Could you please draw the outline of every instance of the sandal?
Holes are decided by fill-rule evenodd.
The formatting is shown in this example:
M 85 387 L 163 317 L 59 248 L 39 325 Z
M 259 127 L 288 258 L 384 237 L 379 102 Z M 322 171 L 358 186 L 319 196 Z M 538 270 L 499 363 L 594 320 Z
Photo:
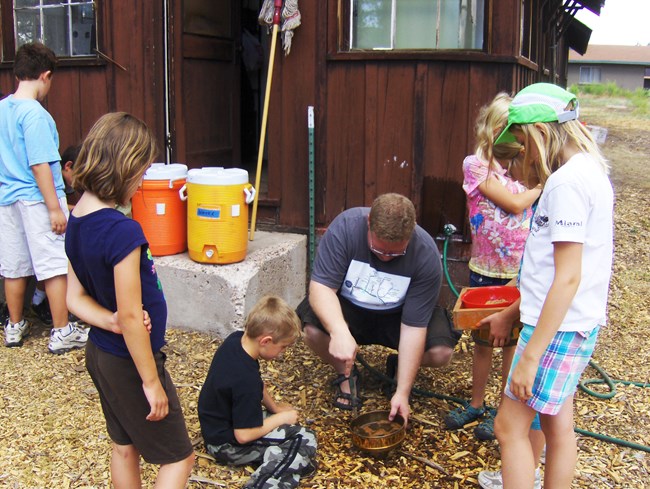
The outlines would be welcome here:
M 474 430 L 474 434 L 477 439 L 484 441 L 494 440 L 496 438 L 494 432 L 494 418 L 496 413 L 493 408 L 488 408 L 485 414 L 485 418 L 482 422 L 478 424 Z
M 346 377 L 344 374 L 340 374 L 337 378 L 332 381 L 331 385 L 335 390 L 333 402 L 333 405 L 341 409 L 350 411 L 356 408 L 361 408 L 363 401 L 360 395 L 360 374 L 355 365 L 353 368 L 350 377 Z M 346 393 L 341 390 L 341 384 L 346 381 L 348 381 L 350 386 L 350 393 Z
M 486 407 L 475 408 L 468 404 L 467 406 L 462 406 L 448 413 L 443 419 L 446 429 L 451 430 L 459 429 L 468 424 L 478 419 L 484 415 L 486 411 Z

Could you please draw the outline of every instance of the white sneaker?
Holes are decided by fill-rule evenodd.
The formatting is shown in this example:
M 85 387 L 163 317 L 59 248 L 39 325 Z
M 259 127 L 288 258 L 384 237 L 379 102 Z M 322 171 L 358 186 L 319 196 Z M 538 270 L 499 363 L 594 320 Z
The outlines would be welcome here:
M 52 329 L 48 348 L 51 353 L 58 354 L 65 353 L 73 349 L 83 348 L 87 341 L 89 330 L 79 327 L 77 323 L 70 322 L 65 328 Z
M 29 334 L 32 325 L 26 320 L 24 319 L 17 323 L 13 324 L 11 323 L 10 319 L 7 319 L 4 329 L 5 335 L 5 347 L 14 347 L 21 346 L 25 337 Z
M 478 476 L 478 481 L 481 488 L 486 489 L 503 489 L 503 484 L 502 475 L 501 471 L 481 471 Z M 541 489 L 541 472 L 539 468 L 536 468 L 535 474 L 534 489 Z

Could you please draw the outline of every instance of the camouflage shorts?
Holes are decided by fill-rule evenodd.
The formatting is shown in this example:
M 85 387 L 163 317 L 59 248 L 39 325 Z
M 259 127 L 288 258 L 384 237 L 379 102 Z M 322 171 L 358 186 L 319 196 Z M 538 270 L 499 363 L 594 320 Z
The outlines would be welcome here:
M 301 476 L 309 475 L 315 471 L 316 467 L 315 459 L 317 444 L 315 433 L 311 430 L 298 425 L 282 425 L 261 438 L 250 443 L 242 445 L 235 443 L 227 443 L 220 445 L 206 445 L 207 450 L 219 463 L 238 465 L 260 465 L 244 487 L 253 489 L 287 489 L 297 487 Z

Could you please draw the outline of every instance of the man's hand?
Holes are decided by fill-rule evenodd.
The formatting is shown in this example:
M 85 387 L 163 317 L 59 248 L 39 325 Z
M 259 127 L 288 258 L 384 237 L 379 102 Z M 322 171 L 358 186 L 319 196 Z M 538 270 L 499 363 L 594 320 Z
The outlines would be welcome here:
M 406 425 L 408 421 L 410 414 L 410 409 L 408 396 L 404 396 L 396 392 L 393 396 L 391 400 L 391 408 L 388 419 L 391 421 L 395 418 L 396 414 L 401 415 Z
M 329 352 L 332 357 L 345 363 L 345 376 L 348 377 L 350 376 L 358 348 L 356 341 L 352 335 L 347 330 L 339 333 L 332 334 L 330 338 L 329 348 Z

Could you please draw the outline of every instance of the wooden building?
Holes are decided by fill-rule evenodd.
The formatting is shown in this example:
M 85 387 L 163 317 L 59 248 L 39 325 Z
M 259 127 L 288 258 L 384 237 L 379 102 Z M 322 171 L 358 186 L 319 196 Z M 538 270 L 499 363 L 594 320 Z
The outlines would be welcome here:
M 420 224 L 437 237 L 447 222 L 458 228 L 458 238 L 467 238 L 461 162 L 473 149 L 473 123 L 479 108 L 500 91 L 513 92 L 532 82 L 547 81 L 566 86 L 568 47 L 585 51 L 590 31 L 572 17 L 582 7 L 599 13 L 604 0 L 300 0 L 301 21 L 288 56 L 276 49 L 262 186 L 257 228 L 304 232 L 310 228 L 308 106 L 315 108 L 313 224 L 320 232 L 344 208 L 370 204 L 378 194 L 390 191 L 405 194 L 415 202 Z M 269 39 L 256 22 L 262 0 L 143 0 L 135 2 L 101 0 L 46 2 L 23 0 L 0 0 L 0 91 L 6 94 L 14 90 L 11 64 L 17 43 L 39 37 L 55 47 L 60 59 L 51 92 L 44 104 L 57 121 L 62 148 L 80 141 L 94 121 L 106 111 L 124 110 L 144 119 L 158 135 L 162 160 L 188 163 L 189 167 L 221 166 L 246 168 L 254 181 Z

